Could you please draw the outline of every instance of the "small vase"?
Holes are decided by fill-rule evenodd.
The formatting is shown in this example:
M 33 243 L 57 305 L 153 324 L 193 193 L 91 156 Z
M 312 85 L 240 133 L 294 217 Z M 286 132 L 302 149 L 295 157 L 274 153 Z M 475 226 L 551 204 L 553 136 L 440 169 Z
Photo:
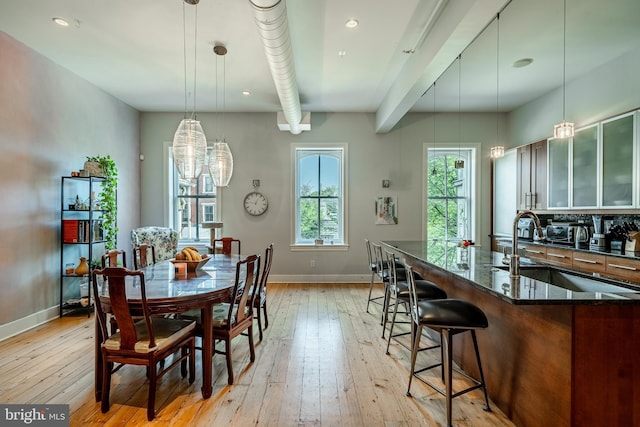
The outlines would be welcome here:
M 79 276 L 85 275 L 89 273 L 89 268 L 86 257 L 80 257 L 80 261 L 78 265 L 75 269 L 74 273 Z

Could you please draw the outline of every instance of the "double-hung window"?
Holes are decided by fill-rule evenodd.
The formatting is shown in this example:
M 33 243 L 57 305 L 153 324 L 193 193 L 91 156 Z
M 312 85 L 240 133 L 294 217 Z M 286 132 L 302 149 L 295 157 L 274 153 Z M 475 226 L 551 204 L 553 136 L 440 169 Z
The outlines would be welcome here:
M 202 223 L 216 222 L 217 209 L 219 209 L 215 186 L 206 166 L 198 179 L 186 180 L 180 177 L 174 165 L 171 147 L 168 147 L 168 160 L 170 193 L 170 221 L 171 227 L 179 232 L 179 240 L 186 242 L 204 242 L 209 243 L 211 229 L 202 227 Z
M 294 144 L 293 149 L 294 177 L 294 208 L 293 245 L 306 246 L 327 246 L 346 245 L 346 217 L 345 213 L 346 197 L 345 181 L 346 171 L 346 144 L 328 144 L 324 145 Z
M 426 209 L 426 231 L 429 243 L 430 256 L 438 254 L 449 257 L 456 255 L 448 250 L 456 246 L 463 240 L 474 240 L 476 224 L 476 173 L 477 165 L 475 148 L 427 148 L 426 187 L 427 198 Z

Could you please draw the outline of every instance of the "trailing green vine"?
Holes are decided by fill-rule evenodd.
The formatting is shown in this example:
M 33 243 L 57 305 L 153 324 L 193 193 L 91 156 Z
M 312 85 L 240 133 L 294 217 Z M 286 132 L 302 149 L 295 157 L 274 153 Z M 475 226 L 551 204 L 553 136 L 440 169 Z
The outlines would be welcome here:
M 116 249 L 117 234 L 118 230 L 117 223 L 117 189 L 118 171 L 114 160 L 108 155 L 106 156 L 87 156 L 87 161 L 99 163 L 102 167 L 103 175 L 105 179 L 102 183 L 102 188 L 99 194 L 100 206 L 100 210 L 102 210 L 104 219 L 103 224 L 104 237 L 106 241 L 105 246 L 107 250 L 112 249 Z

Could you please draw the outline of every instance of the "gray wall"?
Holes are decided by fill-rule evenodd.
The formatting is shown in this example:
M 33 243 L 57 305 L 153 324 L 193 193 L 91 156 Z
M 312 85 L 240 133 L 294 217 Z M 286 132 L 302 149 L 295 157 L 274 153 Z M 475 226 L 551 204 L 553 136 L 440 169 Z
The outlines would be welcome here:
M 566 119 L 575 123 L 576 129 L 640 107 L 640 47 L 638 49 L 622 56 L 594 70 L 581 78 L 566 83 Z M 510 113 L 509 118 L 509 140 L 504 146 L 514 147 L 548 138 L 553 135 L 553 126 L 562 120 L 562 88 L 559 88 Z
M 273 242 L 276 249 L 271 273 L 275 280 L 292 282 L 299 281 L 368 281 L 366 255 L 362 239 L 420 239 L 422 235 L 422 163 L 423 143 L 433 143 L 432 117 L 427 114 L 409 114 L 389 134 L 376 134 L 374 130 L 375 115 L 362 113 L 313 113 L 311 117 L 311 131 L 296 135 L 277 130 L 275 113 L 233 114 L 218 115 L 199 113 L 198 117 L 209 140 L 215 140 L 218 123 L 224 123 L 225 135 L 234 156 L 234 173 L 229 187 L 221 190 L 223 234 L 241 239 L 243 252 L 261 252 L 269 242 Z M 291 143 L 347 142 L 349 159 L 348 194 L 348 236 L 350 247 L 347 251 L 294 251 L 290 250 L 291 222 Z M 145 159 L 142 165 L 142 194 L 141 221 L 143 225 L 158 225 L 164 222 L 163 199 L 164 172 L 161 166 L 164 142 L 171 140 L 184 113 L 143 113 L 141 123 L 141 145 Z M 477 196 L 480 201 L 480 227 L 476 237 L 482 245 L 488 247 L 490 195 L 489 146 L 495 145 L 496 123 L 494 114 L 462 114 L 461 141 L 482 144 L 481 157 L 482 176 Z M 384 194 L 396 195 L 398 199 L 399 225 L 374 225 L 373 204 L 375 197 Z M 242 206 L 243 198 L 252 188 L 252 179 L 261 179 L 260 190 L 269 197 L 269 210 L 265 215 L 255 218 L 244 213 Z M 458 142 L 457 114 L 437 115 L 436 141 L 444 143 Z M 382 179 L 391 179 L 391 189 L 381 189 Z M 315 267 L 311 268 L 311 260 L 315 260 Z
M 0 339 L 58 315 L 60 260 L 60 177 L 81 168 L 87 155 L 111 155 L 117 163 L 120 173 L 118 224 L 121 230 L 118 241 L 129 245 L 128 230 L 139 223 L 139 115 L 136 111 L 6 35 L 0 31 L 0 180 L 2 187 L 0 194 L 0 330 Z

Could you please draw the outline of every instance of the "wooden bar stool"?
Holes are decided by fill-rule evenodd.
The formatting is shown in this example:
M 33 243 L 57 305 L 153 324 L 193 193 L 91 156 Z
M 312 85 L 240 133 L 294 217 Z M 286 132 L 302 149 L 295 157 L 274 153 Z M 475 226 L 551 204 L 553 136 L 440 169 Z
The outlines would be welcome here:
M 452 412 L 452 399 L 475 389 L 482 388 L 484 393 L 485 405 L 484 410 L 490 411 L 489 403 L 475 331 L 479 329 L 484 329 L 488 327 L 488 321 L 485 314 L 476 306 L 466 301 L 458 299 L 418 300 L 414 278 L 410 266 L 405 266 L 410 290 L 412 321 L 412 346 L 411 365 L 409 382 L 406 395 L 411 397 L 410 389 L 413 376 L 446 397 L 447 426 L 451 426 Z M 473 382 L 471 386 L 461 391 L 453 392 L 452 385 L 453 362 L 452 357 L 453 336 L 466 332 L 471 332 L 480 378 L 479 380 L 457 369 L 455 370 Z M 441 334 L 442 345 L 442 363 L 416 370 L 415 365 L 423 327 L 427 327 Z M 426 379 L 419 376 L 420 373 L 442 364 L 444 386 L 444 390 Z

